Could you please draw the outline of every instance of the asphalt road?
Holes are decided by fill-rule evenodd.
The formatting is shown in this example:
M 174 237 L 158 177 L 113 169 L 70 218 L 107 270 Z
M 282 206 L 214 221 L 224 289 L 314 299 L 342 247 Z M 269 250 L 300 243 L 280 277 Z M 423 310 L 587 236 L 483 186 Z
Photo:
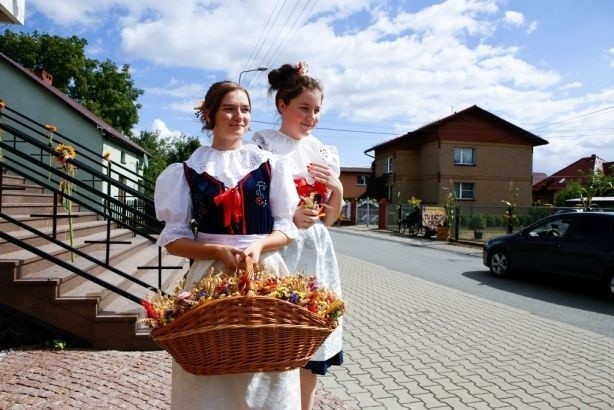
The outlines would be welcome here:
M 614 337 L 614 301 L 603 294 L 593 285 L 581 283 L 556 277 L 543 277 L 527 274 L 508 279 L 492 277 L 483 263 L 478 249 L 468 253 L 453 245 L 435 248 L 428 245 L 434 242 L 417 239 L 411 239 L 387 232 L 371 232 L 367 235 L 358 235 L 354 232 L 350 234 L 339 230 L 331 230 L 336 252 L 364 260 L 386 268 L 414 276 L 464 292 L 485 298 L 530 312 L 531 314 L 569 324 L 610 337 Z

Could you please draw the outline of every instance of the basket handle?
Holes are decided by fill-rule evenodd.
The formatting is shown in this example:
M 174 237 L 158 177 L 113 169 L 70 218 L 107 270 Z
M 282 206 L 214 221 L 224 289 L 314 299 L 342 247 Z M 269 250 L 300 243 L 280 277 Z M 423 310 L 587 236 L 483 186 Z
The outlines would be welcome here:
M 247 297 L 252 298 L 255 294 L 256 285 L 253 280 L 255 272 L 254 266 L 255 264 L 252 257 L 248 255 L 245 259 L 245 265 L 244 269 L 241 269 L 242 273 L 239 279 L 239 289 L 244 292 Z

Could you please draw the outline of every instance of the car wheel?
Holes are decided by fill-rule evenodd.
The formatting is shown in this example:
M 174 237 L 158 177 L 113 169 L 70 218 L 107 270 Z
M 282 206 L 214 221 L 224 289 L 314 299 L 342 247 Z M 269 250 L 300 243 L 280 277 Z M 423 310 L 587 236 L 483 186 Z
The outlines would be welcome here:
M 489 258 L 489 262 L 490 272 L 496 276 L 500 277 L 504 277 L 509 275 L 509 260 L 508 256 L 506 252 L 500 249 L 496 249 L 491 252 Z

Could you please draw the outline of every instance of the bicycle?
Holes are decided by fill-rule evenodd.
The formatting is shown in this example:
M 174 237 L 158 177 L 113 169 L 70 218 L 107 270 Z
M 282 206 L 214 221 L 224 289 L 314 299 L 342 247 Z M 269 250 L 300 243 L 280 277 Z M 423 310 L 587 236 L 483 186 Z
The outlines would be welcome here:
M 399 223 L 399 233 L 404 234 L 407 230 L 410 237 L 424 236 L 424 238 L 428 239 L 432 237 L 437 231 L 430 227 L 423 224 L 422 213 L 420 209 L 416 208 L 409 214 L 404 217 Z
M 422 217 L 420 209 L 414 209 L 411 213 L 407 215 L 400 221 L 399 226 L 399 231 L 402 235 L 407 231 L 409 232 L 409 236 L 414 237 L 427 232 L 427 227 L 422 224 Z

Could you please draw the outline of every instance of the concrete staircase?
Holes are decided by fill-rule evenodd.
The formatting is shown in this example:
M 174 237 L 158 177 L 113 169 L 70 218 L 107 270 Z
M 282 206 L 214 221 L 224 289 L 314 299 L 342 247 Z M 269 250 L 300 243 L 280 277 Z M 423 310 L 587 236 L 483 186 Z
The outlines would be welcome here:
M 108 350 L 153 350 L 159 348 L 150 337 L 148 329 L 138 326 L 137 319 L 143 317 L 144 311 L 139 304 L 27 250 L 0 238 L 0 303 L 86 341 L 93 349 Z M 45 192 L 44 188 L 29 184 L 21 177 L 2 174 L 2 184 L 1 211 L 13 218 L 50 236 L 53 224 L 52 212 L 53 208 L 53 195 Z M 112 224 L 110 233 L 109 265 L 158 289 L 158 247 L 148 239 L 134 234 L 129 229 L 121 229 Z M 153 292 L 83 257 L 75 256 L 73 262 L 69 251 L 0 217 L 0 230 L 117 287 L 141 298 Z M 93 212 L 81 212 L 76 206 L 72 212 L 74 247 L 99 260 L 105 262 L 107 255 L 104 242 L 107 232 L 107 222 Z M 162 291 L 171 291 L 188 268 L 188 260 L 167 254 L 163 249 L 161 265 L 172 268 L 162 270 Z M 64 210 L 60 207 L 62 218 L 57 219 L 56 239 L 69 243 L 68 221 Z

